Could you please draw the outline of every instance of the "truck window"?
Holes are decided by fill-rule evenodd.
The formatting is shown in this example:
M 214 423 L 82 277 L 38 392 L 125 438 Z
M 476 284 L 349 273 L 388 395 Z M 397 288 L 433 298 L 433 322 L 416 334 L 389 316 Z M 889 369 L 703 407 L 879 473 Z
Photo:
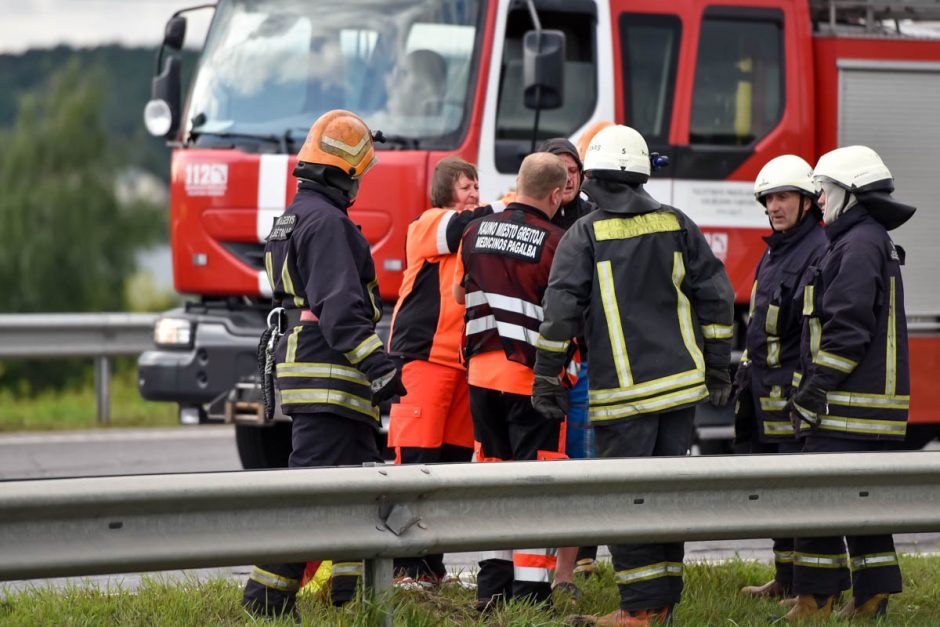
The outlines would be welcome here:
M 597 96 L 596 76 L 595 11 L 594 3 L 570 2 L 576 10 L 571 12 L 538 10 L 543 29 L 563 31 L 566 37 L 563 106 L 557 109 L 540 111 L 538 140 L 554 137 L 569 137 L 588 120 L 595 109 Z M 523 156 L 529 151 L 536 111 L 525 108 L 523 101 L 523 72 L 522 41 L 525 32 L 534 28 L 527 9 L 524 5 L 508 13 L 506 35 L 502 58 L 496 121 L 496 165 L 499 172 L 512 173 L 517 171 Z M 584 4 L 589 5 L 592 11 L 581 12 L 576 6 Z
M 668 140 L 676 73 L 679 44 L 681 37 L 681 21 L 675 15 L 662 15 L 623 13 L 619 18 L 624 93 L 623 97 L 626 123 L 641 133 L 648 140 Z
M 298 0 L 233 0 L 219 4 L 195 79 L 188 112 L 187 135 L 199 145 L 210 143 L 225 134 L 226 141 L 250 134 L 294 140 L 293 153 L 316 117 L 333 108 L 355 111 L 373 127 L 398 140 L 379 147 L 456 148 L 465 131 L 479 46 L 482 15 L 480 0 L 413 0 L 393 2 L 382 0 L 348 0 L 340 4 Z
M 706 10 L 701 26 L 692 103 L 689 140 L 691 144 L 711 144 L 741 146 L 752 144 L 772 130 L 781 118 L 784 106 L 783 62 L 782 57 L 783 14 L 777 10 L 714 8 Z

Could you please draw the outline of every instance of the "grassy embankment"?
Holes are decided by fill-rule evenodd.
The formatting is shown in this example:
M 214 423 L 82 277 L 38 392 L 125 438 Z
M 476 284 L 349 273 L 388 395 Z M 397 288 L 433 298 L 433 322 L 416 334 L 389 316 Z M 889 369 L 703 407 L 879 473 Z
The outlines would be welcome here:
M 44 588 L 4 595 L 0 601 L 0 625 L 172 625 L 176 626 L 239 625 L 256 623 L 239 608 L 240 583 L 228 580 L 214 580 L 206 582 L 170 583 L 150 578 L 134 592 L 119 589 L 99 590 L 82 586 L 57 590 Z M 438 592 L 395 592 L 395 624 L 408 627 L 489 625 L 512 627 L 570 624 L 567 618 L 573 614 L 607 613 L 618 604 L 611 569 L 605 563 L 600 576 L 583 584 L 584 595 L 577 605 L 569 605 L 566 599 L 555 599 L 554 608 L 546 609 L 514 604 L 481 618 L 472 608 L 474 595 L 473 590 L 454 589 Z M 770 565 L 733 560 L 719 565 L 687 564 L 685 598 L 675 612 L 674 625 L 767 625 L 769 617 L 783 613 L 773 601 L 750 601 L 737 592 L 742 585 L 765 582 L 773 574 Z M 878 623 L 887 626 L 940 624 L 940 557 L 902 557 L 905 592 L 892 598 L 886 622 Z M 301 599 L 298 607 L 306 625 L 372 626 L 379 623 L 379 603 L 358 604 L 338 610 L 319 599 L 309 596 Z M 266 625 L 293 625 L 289 620 L 266 623 Z M 833 619 L 820 624 L 849 625 Z

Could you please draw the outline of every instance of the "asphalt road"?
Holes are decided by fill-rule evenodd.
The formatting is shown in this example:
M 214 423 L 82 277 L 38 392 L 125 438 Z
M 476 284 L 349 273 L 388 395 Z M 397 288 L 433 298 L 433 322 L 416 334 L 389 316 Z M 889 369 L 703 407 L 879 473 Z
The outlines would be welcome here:
M 240 469 L 232 427 L 220 425 L 166 429 L 137 429 L 52 433 L 28 433 L 0 435 L 0 480 L 35 479 L 62 477 L 191 472 L 234 471 Z M 772 560 L 771 540 L 743 540 L 695 542 L 686 543 L 686 559 L 714 561 L 738 557 L 743 559 Z M 0 583 L 0 592 L 45 584 L 116 585 L 133 588 L 140 582 L 141 573 L 116 576 Z M 905 534 L 896 536 L 897 550 L 907 553 L 940 553 L 940 534 Z M 149 576 L 177 579 L 187 577 L 206 578 L 218 576 L 247 577 L 249 566 L 181 572 L 157 573 Z M 465 572 L 475 569 L 479 553 L 448 554 L 447 563 L 451 570 Z M 600 556 L 608 556 L 603 548 Z

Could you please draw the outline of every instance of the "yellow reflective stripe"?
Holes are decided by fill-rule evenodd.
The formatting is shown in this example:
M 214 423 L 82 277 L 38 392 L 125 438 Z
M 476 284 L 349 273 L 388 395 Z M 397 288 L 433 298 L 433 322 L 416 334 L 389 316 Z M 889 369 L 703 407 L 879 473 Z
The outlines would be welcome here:
M 619 307 L 617 303 L 611 268 L 611 262 L 607 260 L 597 264 L 598 275 L 602 300 L 608 328 L 609 337 L 619 383 L 621 387 L 627 387 L 633 384 L 632 374 L 625 344 L 625 340 L 622 328 Z
M 703 325 L 701 328 L 704 338 L 709 339 L 729 339 L 733 337 L 733 327 L 730 325 L 710 324 L 708 325 Z
M 821 338 L 821 324 L 819 318 L 809 318 L 810 338 L 810 351 L 811 357 L 814 362 L 819 350 Z
M 254 566 L 249 578 L 255 581 L 266 587 L 288 592 L 294 592 L 298 590 L 300 586 L 300 582 L 298 580 L 281 576 Z
M 366 288 L 373 311 L 372 322 L 377 322 L 381 319 L 382 311 L 381 307 L 375 302 L 373 290 L 378 287 L 378 280 L 377 278 L 367 284 Z
M 794 551 L 774 551 L 774 556 L 775 562 L 780 563 L 792 563 L 794 558 Z
M 885 409 L 909 409 L 910 403 L 910 396 L 906 395 L 902 396 L 895 396 L 876 394 L 869 394 L 835 390 L 827 393 L 827 400 L 829 404 L 856 407 L 878 408 Z
M 788 421 L 770 421 L 766 420 L 762 422 L 763 430 L 765 435 L 781 436 L 786 435 L 794 435 L 794 430 L 792 424 Z
M 834 569 L 847 567 L 848 561 L 845 554 L 819 554 L 803 553 L 794 551 L 793 556 L 793 562 L 795 566 L 822 568 L 829 568 Z
M 853 571 L 867 568 L 889 566 L 894 566 L 898 565 L 898 558 L 896 553 L 893 552 L 889 553 L 881 553 L 869 554 L 851 557 L 851 567 Z
M 299 335 L 302 329 L 302 325 L 294 326 L 292 333 L 288 336 L 288 340 L 286 354 L 285 363 L 290 363 L 295 361 Z
M 680 226 L 676 215 L 668 212 L 652 212 L 629 218 L 621 218 L 600 220 L 593 223 L 596 241 L 627 239 L 653 233 L 679 231 Z
M 684 404 L 696 402 L 707 397 L 708 393 L 704 384 L 690 389 L 663 395 L 657 397 L 614 405 L 597 407 L 593 406 L 589 407 L 589 420 L 594 421 L 602 421 L 618 419 L 644 413 L 663 411 Z
M 553 352 L 557 352 L 561 353 L 566 352 L 570 345 L 570 341 L 559 341 L 549 340 L 540 334 L 536 337 L 535 348 Z
M 850 433 L 876 434 L 902 436 L 906 434 L 907 423 L 903 421 L 868 419 L 830 415 L 820 415 L 819 430 L 827 430 Z
M 335 576 L 362 576 L 363 572 L 363 567 L 362 562 L 334 562 L 332 566 L 332 574 Z
M 377 420 L 379 416 L 378 408 L 373 406 L 370 399 L 366 399 L 340 390 L 303 388 L 301 389 L 286 389 L 281 391 L 281 399 L 282 405 L 299 404 L 332 404 L 365 414 Z
M 688 371 L 633 385 L 628 387 L 605 389 L 589 390 L 589 402 L 600 404 L 646 396 L 658 392 L 665 392 L 697 384 L 705 383 L 704 372 L 697 370 Z
M 857 365 L 857 362 L 820 349 L 813 359 L 813 363 L 831 368 L 847 374 L 851 373 Z
M 803 305 L 802 314 L 805 316 L 811 316 L 814 311 L 814 285 L 811 284 L 804 286 L 803 299 Z
M 780 358 L 780 338 L 775 336 L 767 336 L 767 356 L 766 361 L 768 367 L 772 368 L 781 367 Z
M 373 333 L 352 350 L 343 354 L 353 365 L 360 363 L 377 349 L 382 348 L 382 343 L 376 334 Z
M 896 389 L 897 349 L 896 296 L 896 277 L 890 277 L 888 321 L 886 348 L 886 372 L 885 395 L 895 395 Z
M 685 271 L 682 253 L 677 251 L 674 255 L 674 264 L 672 276 L 673 283 L 676 290 L 678 302 L 678 314 L 681 333 L 686 347 L 690 354 L 697 369 L 704 370 L 705 366 L 703 355 L 696 342 L 694 334 L 690 302 L 681 289 L 681 285 L 685 277 Z
M 625 584 L 630 584 L 662 577 L 671 576 L 682 576 L 683 572 L 683 567 L 682 563 L 676 562 L 661 562 L 632 569 L 616 572 L 615 577 L 616 583 L 620 585 Z
M 326 363 L 298 362 L 278 364 L 276 370 L 278 378 L 293 377 L 305 377 L 339 379 L 369 386 L 370 381 L 362 372 L 350 367 Z
M 771 335 L 776 335 L 779 315 L 779 306 L 771 304 L 768 307 L 765 323 L 765 331 Z
M 296 294 L 288 266 L 289 252 L 282 265 L 281 277 L 283 286 L 286 293 L 294 297 L 293 299 L 296 307 L 304 307 L 305 305 L 304 299 Z
M 747 349 L 745 349 L 742 353 L 742 355 L 740 361 L 741 364 L 748 362 L 749 358 Z
M 794 372 L 791 381 L 791 387 L 798 388 L 802 379 L 802 373 L 798 372 Z
M 756 304 L 756 295 L 758 287 L 758 283 L 756 279 L 753 283 L 751 292 L 750 297 L 750 302 L 749 307 L 748 314 L 749 320 L 753 315 Z
M 275 283 L 273 271 L 273 257 L 271 251 L 266 251 L 264 254 L 264 261 L 266 273 L 269 283 L 273 292 L 275 288 Z
M 760 409 L 764 411 L 782 411 L 786 406 L 787 400 L 781 398 L 761 397 L 759 398 L 760 404 Z

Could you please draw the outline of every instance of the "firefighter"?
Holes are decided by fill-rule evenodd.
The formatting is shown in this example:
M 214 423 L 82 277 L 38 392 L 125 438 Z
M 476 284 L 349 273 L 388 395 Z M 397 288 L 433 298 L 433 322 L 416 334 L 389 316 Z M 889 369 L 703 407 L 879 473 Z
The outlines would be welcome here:
M 806 161 L 796 155 L 783 155 L 770 160 L 759 173 L 754 185 L 754 196 L 765 208 L 773 233 L 765 238 L 767 250 L 758 263 L 753 284 L 744 356 L 736 374 L 735 439 L 750 453 L 799 453 L 802 444 L 796 438 L 785 408 L 793 374 L 798 366 L 802 323 L 802 307 L 799 281 L 807 268 L 816 263 L 826 247 L 812 168 Z M 791 595 L 793 568 L 793 538 L 776 538 L 774 542 L 775 578 L 762 586 L 749 586 L 742 589 L 745 594 L 756 597 L 781 597 Z
M 563 417 L 547 419 L 533 409 L 530 398 L 538 327 L 543 315 L 541 304 L 554 254 L 563 231 L 549 221 L 560 208 L 567 176 L 565 165 L 556 155 L 535 152 L 523 160 L 516 181 L 516 200 L 507 205 L 504 211 L 471 223 L 461 239 L 454 298 L 466 304 L 464 354 L 467 359 L 470 404 L 475 436 L 478 443 L 477 461 L 554 459 L 563 457 Z M 549 549 L 530 549 L 516 552 L 500 551 L 485 553 L 477 577 L 477 608 L 483 612 L 499 601 L 515 597 L 542 602 L 549 598 L 554 557 Z
M 480 208 L 476 167 L 458 157 L 447 157 L 438 163 L 432 177 L 430 197 L 433 208 L 426 211 L 409 226 L 406 243 L 407 266 L 392 319 L 388 353 L 403 360 L 402 379 L 409 392 L 391 407 L 387 445 L 395 450 L 397 463 L 471 462 L 474 443 L 465 368 L 460 358 L 464 309 L 452 296 L 457 251 L 462 233 L 469 221 L 494 213 L 490 206 Z M 403 586 L 440 583 L 447 576 L 442 553 L 423 557 L 396 559 L 397 583 Z
M 612 126 L 599 131 L 586 151 L 584 191 L 599 208 L 575 224 L 566 234 L 559 247 L 544 300 L 544 321 L 541 325 L 532 402 L 546 417 L 561 418 L 566 412 L 566 396 L 557 374 L 571 339 L 585 331 L 591 366 L 589 382 L 589 415 L 594 427 L 599 458 L 687 455 L 691 442 L 695 405 L 706 398 L 715 406 L 725 405 L 732 390 L 729 369 L 733 314 L 733 290 L 722 263 L 716 259 L 696 225 L 683 212 L 655 201 L 643 188 L 651 172 L 650 156 L 644 137 L 630 127 Z M 593 621 L 602 625 L 644 625 L 668 620 L 682 592 L 683 543 L 659 543 L 610 546 L 620 593 L 620 609 Z
M 291 468 L 350 465 L 382 461 L 374 434 L 380 428 L 378 404 L 405 391 L 398 368 L 385 351 L 374 329 L 382 310 L 370 246 L 346 212 L 356 198 L 361 178 L 376 162 L 372 133 L 357 115 L 340 109 L 324 113 L 312 126 L 299 154 L 293 174 L 300 180 L 295 198 L 283 215 L 276 219 L 266 242 L 264 261 L 275 300 L 285 311 L 273 311 L 286 319 L 286 329 L 276 348 L 276 378 L 283 412 L 292 418 L 292 452 L 288 461 Z M 243 605 L 253 614 L 263 616 L 296 615 L 295 600 L 305 563 L 255 565 L 244 592 Z M 362 568 L 359 562 L 333 561 L 332 602 L 339 605 L 352 599 Z
M 828 249 L 817 265 L 808 271 L 803 290 L 803 324 L 800 367 L 793 378 L 794 390 L 787 408 L 806 453 L 884 450 L 887 444 L 905 437 L 910 398 L 907 332 L 901 271 L 905 252 L 894 244 L 887 232 L 903 224 L 914 214 L 914 208 L 892 199 L 893 177 L 877 153 L 865 146 L 850 146 L 831 151 L 820 157 L 813 174 L 820 187 Z M 791 622 L 828 616 L 835 600 L 851 567 L 852 598 L 839 614 L 844 618 L 881 616 L 885 613 L 889 595 L 901 591 L 901 577 L 892 535 L 847 537 L 849 560 L 842 537 L 795 539 L 793 591 L 799 596 L 785 618 Z

